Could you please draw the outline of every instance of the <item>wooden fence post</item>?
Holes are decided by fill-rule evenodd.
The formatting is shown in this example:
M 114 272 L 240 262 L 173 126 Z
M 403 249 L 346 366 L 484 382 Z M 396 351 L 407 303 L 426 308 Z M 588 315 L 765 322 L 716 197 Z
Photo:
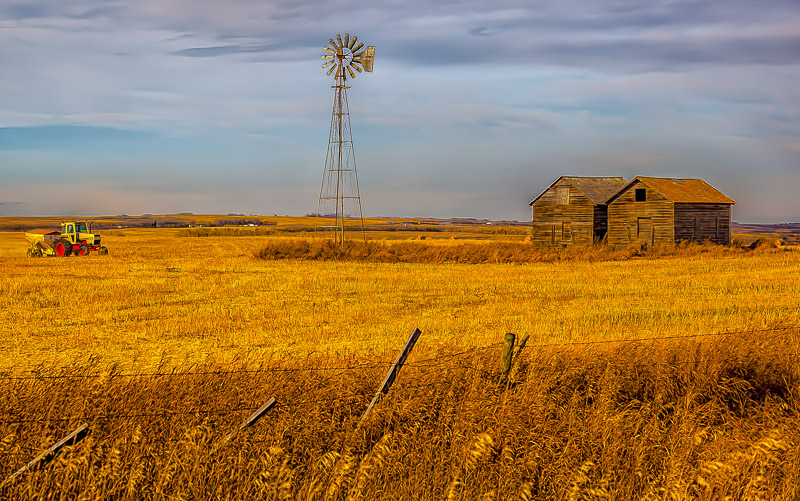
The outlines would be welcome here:
M 66 446 L 75 444 L 81 441 L 89 433 L 88 424 L 84 423 L 68 435 L 52 446 L 35 458 L 25 466 L 20 469 L 10 476 L 0 487 L 6 486 L 25 473 L 32 472 L 46 465 L 55 458 L 56 455 Z
M 381 395 L 388 393 L 400 370 L 417 341 L 422 332 L 416 327 L 386 375 L 379 389 L 360 419 L 358 423 L 357 428 L 361 426 L 369 413 L 378 401 Z
M 220 445 L 220 447 L 232 440 L 236 435 L 246 428 L 252 425 L 256 422 L 271 409 L 274 408 L 277 403 L 276 399 L 273 397 L 252 414 L 240 425 L 238 429 L 228 434 L 223 440 Z
M 509 374 L 511 367 L 513 356 L 513 352 L 516 336 L 512 333 L 506 333 L 504 337 L 504 343 L 501 356 L 500 367 L 500 371 L 505 377 Z

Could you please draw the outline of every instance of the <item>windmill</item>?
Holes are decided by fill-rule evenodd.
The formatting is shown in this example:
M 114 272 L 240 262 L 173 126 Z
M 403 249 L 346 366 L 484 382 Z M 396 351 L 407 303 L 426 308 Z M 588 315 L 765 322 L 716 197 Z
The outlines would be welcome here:
M 374 56 L 374 46 L 365 47 L 364 43 L 346 33 L 343 38 L 338 33 L 335 40 L 329 38 L 329 45 L 322 48 L 326 52 L 320 57 L 325 61 L 322 65 L 323 69 L 327 68 L 327 75 L 335 78 L 334 97 L 328 145 L 318 204 L 316 229 L 333 229 L 335 242 L 343 244 L 346 230 L 346 220 L 353 222 L 357 219 L 360 224 L 362 235 L 366 242 L 353 144 L 347 95 L 347 78 L 354 79 L 357 73 L 372 72 Z M 326 218 L 326 224 L 321 224 L 322 218 Z

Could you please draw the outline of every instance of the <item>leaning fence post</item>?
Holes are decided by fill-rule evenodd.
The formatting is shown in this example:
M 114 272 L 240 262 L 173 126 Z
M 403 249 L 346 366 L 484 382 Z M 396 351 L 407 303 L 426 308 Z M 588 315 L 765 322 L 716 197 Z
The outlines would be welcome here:
M 369 413 L 379 399 L 381 395 L 387 393 L 395 380 L 399 371 L 405 362 L 409 354 L 413 348 L 422 332 L 416 327 L 386 375 L 379 389 L 360 419 L 358 423 L 357 428 L 361 426 Z
M 511 367 L 513 356 L 513 352 L 516 336 L 512 333 L 506 333 L 504 337 L 504 342 L 502 350 L 500 365 L 500 371 L 505 377 L 509 374 Z
M 236 436 L 239 433 L 246 428 L 252 425 L 256 422 L 271 409 L 274 408 L 277 403 L 276 399 L 273 397 L 247 418 L 238 428 L 238 429 L 228 434 L 222 441 L 219 447 L 223 446 Z
M 46 465 L 55 458 L 56 455 L 66 446 L 75 444 L 81 441 L 89 433 L 88 424 L 84 423 L 68 435 L 35 458 L 25 466 L 20 469 L 10 476 L 0 487 L 7 485 L 22 475 L 28 472 L 32 472 Z
M 530 336 L 529 334 L 525 334 L 520 341 L 515 347 L 514 351 L 513 360 L 514 365 L 517 365 L 519 362 L 519 358 L 527 343 Z
M 521 366 L 521 358 L 522 352 L 526 346 L 530 336 L 529 334 L 525 334 L 517 345 L 515 346 L 512 361 L 512 366 L 511 370 L 509 374 L 512 379 L 515 378 L 519 371 Z

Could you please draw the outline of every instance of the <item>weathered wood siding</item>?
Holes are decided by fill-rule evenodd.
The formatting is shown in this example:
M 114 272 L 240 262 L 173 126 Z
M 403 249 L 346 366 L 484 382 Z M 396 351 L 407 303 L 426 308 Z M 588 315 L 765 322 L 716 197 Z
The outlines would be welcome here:
M 643 183 L 638 182 L 633 184 L 623 193 L 611 202 L 608 207 L 608 245 L 613 246 L 622 246 L 634 243 L 645 243 L 649 245 L 674 241 L 674 204 L 656 191 L 646 187 Z M 636 202 L 635 197 L 636 189 L 645 189 L 646 201 Z
M 592 244 L 594 239 L 593 234 L 594 204 L 584 195 L 565 181 L 561 180 L 546 191 L 532 206 L 532 240 L 534 244 L 549 246 L 566 246 L 576 244 Z M 569 193 L 569 204 L 563 204 L 558 195 L 559 188 L 568 189 Z
M 731 205 L 725 204 L 697 203 L 693 204 L 683 203 L 675 203 L 675 239 L 689 241 L 707 241 L 730 246 L 731 238 Z

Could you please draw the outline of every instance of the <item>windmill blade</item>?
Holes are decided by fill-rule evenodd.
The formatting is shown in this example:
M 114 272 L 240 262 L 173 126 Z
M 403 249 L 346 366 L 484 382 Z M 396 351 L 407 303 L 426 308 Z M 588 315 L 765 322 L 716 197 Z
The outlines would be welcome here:
M 357 36 L 344 32 L 344 36 L 338 34 L 328 40 L 329 46 L 323 47 L 324 52 L 320 57 L 323 61 L 322 68 L 327 70 L 327 76 L 333 75 L 336 80 L 356 77 L 356 73 L 372 72 L 375 46 L 365 46 L 364 42 L 358 42 Z

